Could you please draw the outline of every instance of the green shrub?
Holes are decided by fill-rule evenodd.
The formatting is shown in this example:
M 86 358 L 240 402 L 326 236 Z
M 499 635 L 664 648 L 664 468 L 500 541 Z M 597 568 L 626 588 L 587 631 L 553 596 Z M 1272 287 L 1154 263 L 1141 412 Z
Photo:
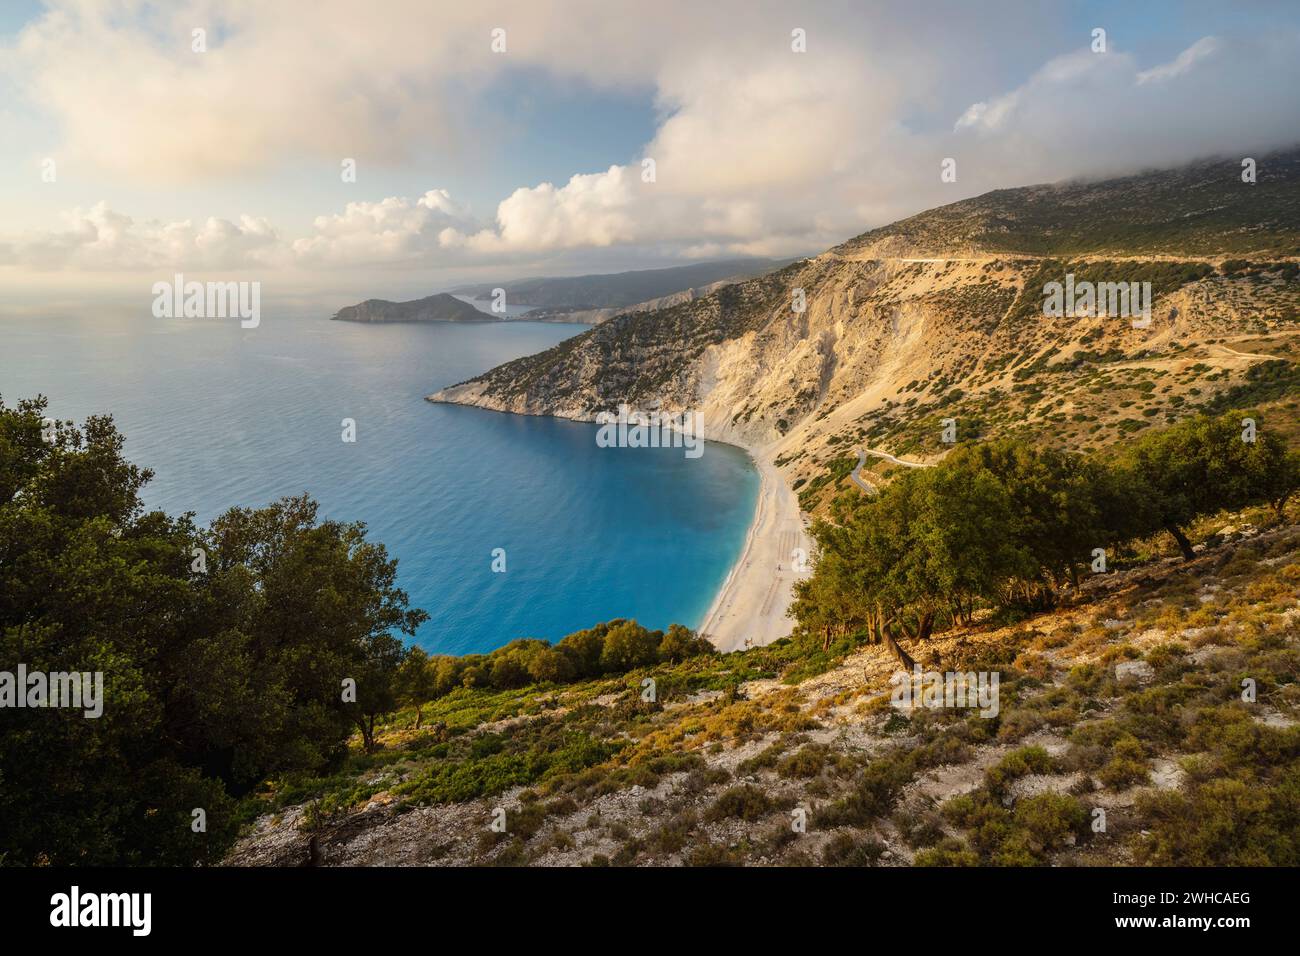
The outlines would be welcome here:
M 1146 755 L 1142 745 L 1133 735 L 1125 735 L 1112 744 L 1111 759 L 1098 770 L 1097 776 L 1101 783 L 1108 788 L 1119 790 L 1141 783 L 1146 783 L 1149 779 Z
M 986 771 L 985 784 L 989 791 L 996 795 L 1002 795 L 1012 782 L 1027 775 L 1051 773 L 1054 769 L 1052 759 L 1040 745 L 1021 748 L 1006 755 L 998 764 Z
M 777 766 L 777 774 L 783 778 L 810 778 L 819 775 L 827 764 L 828 748 L 823 745 L 809 744 L 782 760 Z
M 874 866 L 886 850 L 884 844 L 874 839 L 860 840 L 849 834 L 839 834 L 832 838 L 823 850 L 822 861 L 827 866 L 853 867 Z
M 1148 834 L 1137 843 L 1138 862 L 1150 865 L 1212 866 L 1300 866 L 1300 768 L 1292 766 L 1274 787 L 1230 778 L 1216 778 L 1193 788 L 1190 795 L 1168 790 L 1140 796 L 1136 809 Z
M 971 867 L 978 866 L 980 862 L 978 855 L 959 839 L 949 837 L 944 839 L 934 847 L 920 851 L 915 856 L 913 865 L 925 867 Z
M 1014 822 L 1025 833 L 1030 849 L 1039 858 L 1064 847 L 1086 831 L 1088 811 L 1077 799 L 1066 795 L 1049 792 L 1019 800 L 1013 811 Z
M 771 812 L 774 806 L 763 790 L 751 785 L 741 785 L 725 791 L 706 811 L 705 819 L 714 822 L 727 818 L 737 818 L 752 822 Z

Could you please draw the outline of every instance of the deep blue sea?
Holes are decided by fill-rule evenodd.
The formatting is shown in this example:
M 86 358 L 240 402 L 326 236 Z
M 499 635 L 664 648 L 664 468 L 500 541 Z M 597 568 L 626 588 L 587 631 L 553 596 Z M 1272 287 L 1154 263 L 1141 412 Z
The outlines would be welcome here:
M 423 396 L 516 357 L 531 354 L 585 330 L 586 326 L 521 321 L 476 325 L 352 324 L 264 305 L 259 328 L 242 330 L 237 320 L 158 319 L 143 311 L 0 317 L 0 393 L 9 404 L 40 391 L 50 397 L 52 416 L 80 420 L 90 413 L 111 412 L 125 437 L 128 458 L 155 471 L 145 504 L 174 513 L 193 510 L 204 523 L 230 506 L 259 506 L 281 496 L 309 491 L 332 519 L 361 520 L 399 562 L 399 583 L 429 616 L 416 641 L 434 653 L 484 652 L 521 636 L 552 639 L 610 617 L 631 617 L 652 628 L 699 623 L 742 546 L 758 490 L 758 476 L 743 451 L 710 442 L 699 459 L 686 459 L 682 449 L 597 448 L 594 425 L 427 403 Z M 341 441 L 343 418 L 356 420 L 356 444 Z M 506 549 L 506 573 L 492 572 L 492 552 Z

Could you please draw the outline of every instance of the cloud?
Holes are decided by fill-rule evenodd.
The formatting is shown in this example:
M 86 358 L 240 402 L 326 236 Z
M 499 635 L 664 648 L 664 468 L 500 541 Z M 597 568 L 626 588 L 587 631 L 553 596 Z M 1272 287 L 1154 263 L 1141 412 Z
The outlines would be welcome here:
M 383 160 L 399 159 L 423 131 L 440 127 L 444 117 L 430 82 L 421 80 L 419 53 L 442 58 L 437 29 L 391 36 L 376 27 L 385 17 L 365 18 L 368 26 L 358 29 L 356 5 L 332 1 L 316 3 L 235 4 L 185 3 L 157 5 L 134 2 L 56 2 L 45 16 L 23 30 L 0 65 L 38 107 L 57 118 L 66 137 L 64 152 L 80 162 L 92 163 L 120 177 L 147 183 L 186 183 L 255 172 L 314 156 L 336 159 L 361 153 Z M 193 31 L 205 30 L 205 51 L 195 53 Z
M 417 263 L 427 262 L 430 254 L 451 243 L 443 239 L 476 225 L 466 208 L 455 202 L 445 189 L 432 189 L 414 201 L 399 197 L 389 197 L 377 202 L 349 202 L 342 214 L 317 216 L 313 235 L 295 240 L 290 247 L 298 263 L 310 265 L 353 265 Z
M 0 245 L 0 265 L 21 266 L 35 271 L 78 270 L 135 272 L 169 268 L 201 268 L 221 271 L 258 266 L 274 266 L 283 261 L 279 234 L 267 220 L 243 215 L 238 223 L 211 217 L 196 225 L 189 220 L 166 223 L 154 221 L 138 222 L 100 202 L 88 209 L 76 209 L 64 214 L 63 228 L 16 237 Z
M 823 4 L 794 13 L 779 3 L 703 4 L 681 0 L 615 10 L 595 0 L 559 4 L 392 2 L 378 15 L 358 18 L 350 0 L 269 3 L 183 4 L 57 3 L 0 60 L 25 95 L 56 117 L 71 152 L 125 180 L 203 185 L 236 176 L 273 177 L 305 161 L 360 155 L 397 163 L 431 145 L 448 152 L 475 142 L 479 92 L 511 71 L 537 70 L 606 89 L 653 89 L 659 124 L 643 149 L 604 169 L 573 169 L 567 179 L 521 184 L 479 217 L 444 189 L 356 202 L 323 213 L 291 239 L 260 218 L 138 224 L 101 203 L 47 234 L 11 237 L 0 250 L 0 261 L 78 268 L 124 268 L 127 263 L 249 263 L 331 271 L 385 265 L 416 270 L 527 262 L 621 249 L 666 255 L 791 254 L 814 251 L 906 214 L 995 188 L 1178 163 L 1209 154 L 1249 155 L 1296 140 L 1300 122 L 1300 31 L 1280 28 L 1253 35 L 1205 35 L 1167 63 L 1152 65 L 1121 49 L 1095 55 L 1083 35 L 1074 51 L 1043 39 L 1059 29 L 1054 15 L 1029 2 L 1007 2 L 994 17 L 980 4 Z M 488 32 L 498 24 L 508 30 L 508 54 L 491 53 Z M 191 29 L 203 23 L 208 31 L 207 53 L 190 52 Z M 790 30 L 807 29 L 807 53 L 790 50 Z M 957 183 L 940 182 L 940 162 L 957 159 Z M 1007 72 L 1028 78 L 1012 86 L 997 82 Z M 654 160 L 654 181 L 642 177 L 645 158 Z
M 1086 48 L 1050 59 L 1022 85 L 995 98 L 974 103 L 961 114 L 954 127 L 953 153 L 967 170 L 977 170 L 977 185 L 984 188 L 1169 165 L 1211 155 L 1245 156 L 1300 140 L 1300 100 L 1293 93 L 1300 84 L 1300 33 L 1285 33 L 1255 38 L 1206 36 L 1194 42 L 1170 62 L 1142 70 L 1131 54 L 1114 50 L 1100 55 Z M 999 183 L 988 175 L 995 169 L 1008 181 Z
M 1213 56 L 1221 47 L 1221 42 L 1217 37 L 1209 36 L 1202 38 L 1182 52 L 1171 62 L 1138 73 L 1136 79 L 1139 84 L 1167 81 L 1183 75 L 1196 66 L 1201 61 Z
M 650 81 L 676 33 L 673 7 L 683 12 L 689 5 L 674 0 L 648 11 L 614 11 L 598 0 L 571 0 L 559 6 L 487 0 L 472 3 L 387 0 L 362 11 L 353 0 L 278 0 L 274 2 L 183 0 L 161 4 L 130 0 L 49 0 L 47 13 L 24 28 L 11 48 L 0 51 L 0 69 L 36 108 L 57 119 L 64 134 L 63 155 L 138 183 L 192 183 L 255 174 L 309 160 L 364 156 L 374 163 L 400 163 L 430 144 L 448 150 L 473 137 L 480 117 L 457 101 L 482 89 L 509 69 L 538 67 L 574 79 L 620 88 Z M 489 33 L 499 26 L 507 29 L 507 55 L 492 53 Z M 709 26 L 721 33 L 728 16 L 718 10 Z M 196 51 L 195 30 L 203 30 L 202 51 Z

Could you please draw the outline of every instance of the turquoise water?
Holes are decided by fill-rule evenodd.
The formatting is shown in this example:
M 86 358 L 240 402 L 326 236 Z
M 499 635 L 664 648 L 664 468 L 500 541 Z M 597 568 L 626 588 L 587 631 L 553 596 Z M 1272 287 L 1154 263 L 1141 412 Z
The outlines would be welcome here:
M 231 506 L 257 506 L 284 495 L 310 492 L 330 518 L 363 521 L 399 562 L 399 583 L 431 617 L 416 638 L 431 652 L 480 653 L 522 636 L 551 639 L 611 617 L 631 617 L 654 629 L 676 622 L 697 626 L 741 549 L 758 490 L 758 475 L 740 450 L 710 442 L 699 459 L 685 459 L 682 449 L 598 449 L 593 425 L 427 403 L 423 396 L 513 358 L 543 350 L 587 327 L 528 322 L 469 325 L 366 325 L 331 322 L 317 315 L 278 313 L 264 306 L 260 328 L 243 330 L 235 320 L 155 319 L 147 313 L 0 318 L 0 394 L 10 403 L 40 391 L 50 396 L 53 416 L 80 420 L 90 413 L 111 412 L 126 437 L 127 456 L 157 473 L 145 492 L 146 505 L 207 520 Z M 341 442 L 342 418 L 356 419 L 357 443 Z M 506 551 L 506 573 L 492 573 L 492 551 Z

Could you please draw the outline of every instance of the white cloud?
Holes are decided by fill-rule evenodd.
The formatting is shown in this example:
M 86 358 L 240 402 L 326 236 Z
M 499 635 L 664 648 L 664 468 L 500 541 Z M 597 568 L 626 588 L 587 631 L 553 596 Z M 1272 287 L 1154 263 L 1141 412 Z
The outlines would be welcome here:
M 498 205 L 496 228 L 482 231 L 470 236 L 455 236 L 455 242 L 483 252 L 494 252 L 510 249 L 529 251 L 587 246 L 603 247 L 618 243 L 633 242 L 646 237 L 645 223 L 636 222 L 635 215 L 640 207 L 637 174 L 628 167 L 612 166 L 603 173 L 574 175 L 564 187 L 557 188 L 548 182 L 535 187 L 518 189 Z
M 16 85 L 60 122 L 70 154 L 126 180 L 202 184 L 243 176 L 272 176 L 303 161 L 361 155 L 396 162 L 431 143 L 448 152 L 475 141 L 475 128 L 457 125 L 482 87 L 508 70 L 535 69 L 604 88 L 653 88 L 661 120 L 642 152 L 604 170 L 578 169 L 566 180 L 521 184 L 481 219 L 442 188 L 414 197 L 373 198 L 322 212 L 306 233 L 285 239 L 264 219 L 138 224 L 101 203 L 56 231 L 7 239 L 0 260 L 36 268 L 127 268 L 129 264 L 250 263 L 322 270 L 390 265 L 412 269 L 543 261 L 547 257 L 621 248 L 684 256 L 810 252 L 911 212 L 999 187 L 1175 163 L 1212 153 L 1249 154 L 1293 141 L 1300 129 L 1300 33 L 1278 30 L 1259 36 L 1204 36 L 1166 64 L 1146 66 L 1123 50 L 1049 52 L 1023 83 L 1000 91 L 994 82 L 1007 49 L 1032 49 L 1053 17 L 1030 3 L 1010 3 L 995 17 L 977 5 L 822 5 L 792 14 L 779 3 L 703 4 L 689 0 L 615 9 L 595 0 L 552 5 L 391 3 L 378 15 L 360 17 L 350 0 L 278 3 L 150 7 L 135 3 L 60 3 L 0 59 Z M 490 53 L 487 32 L 499 24 L 508 28 L 508 55 Z M 190 29 L 209 24 L 209 52 L 190 53 Z M 808 30 L 808 53 L 791 53 L 788 32 L 796 24 Z M 938 164 L 949 155 L 958 161 L 957 184 L 941 184 Z M 655 159 L 656 182 L 641 181 L 641 158 Z
M 962 114 L 954 129 L 954 153 L 967 170 L 975 170 L 978 191 L 994 187 L 1170 165 L 1209 155 L 1245 156 L 1300 140 L 1300 98 L 1293 93 L 1300 84 L 1300 34 L 1283 32 L 1256 38 L 1206 36 L 1196 41 L 1171 61 L 1142 71 L 1131 54 L 1114 50 L 1101 55 L 1085 49 L 1054 57 L 1020 86 L 990 100 L 975 103 Z
M 0 265 L 19 266 L 40 271 L 67 269 L 127 272 L 176 267 L 228 270 L 252 266 L 273 266 L 282 261 L 280 237 L 272 225 L 265 219 L 242 215 L 238 223 L 210 217 L 197 226 L 189 220 L 166 223 L 154 221 L 139 222 L 110 208 L 102 201 L 87 209 L 76 208 L 64 214 L 62 228 L 16 237 L 0 245 Z
M 1138 73 L 1136 79 L 1139 84 L 1171 80 L 1184 74 L 1195 67 L 1197 63 L 1214 55 L 1221 47 L 1220 40 L 1212 35 L 1202 38 L 1180 53 L 1172 62 Z
M 450 244 L 445 238 L 475 225 L 467 209 L 456 203 L 445 189 L 430 190 L 413 202 L 402 197 L 389 197 L 377 202 L 349 202 L 342 214 L 317 216 L 312 236 L 296 239 L 290 247 L 299 263 L 325 265 L 364 265 L 378 263 L 426 262 L 431 252 Z

